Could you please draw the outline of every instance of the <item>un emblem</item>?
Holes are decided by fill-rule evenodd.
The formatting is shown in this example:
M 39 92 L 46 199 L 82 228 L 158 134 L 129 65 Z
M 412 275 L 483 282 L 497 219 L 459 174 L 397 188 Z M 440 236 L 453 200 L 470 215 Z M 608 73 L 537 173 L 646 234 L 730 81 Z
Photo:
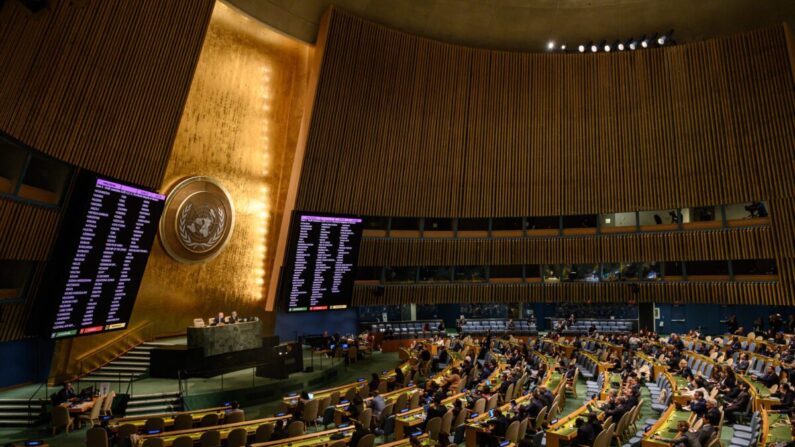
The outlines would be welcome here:
M 167 253 L 179 262 L 192 263 L 205 262 L 211 260 L 221 252 L 231 236 L 234 225 L 234 210 L 231 198 L 226 190 L 214 179 L 207 177 L 190 177 L 179 182 L 170 190 L 161 219 L 159 231 L 162 244 Z

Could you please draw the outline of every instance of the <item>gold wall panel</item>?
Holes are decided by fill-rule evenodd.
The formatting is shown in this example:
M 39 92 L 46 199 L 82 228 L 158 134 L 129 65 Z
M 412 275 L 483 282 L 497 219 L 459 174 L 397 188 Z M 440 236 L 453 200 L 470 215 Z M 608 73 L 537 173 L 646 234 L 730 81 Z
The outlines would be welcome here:
M 241 315 L 256 315 L 264 319 L 272 318 L 263 311 L 273 256 L 273 246 L 278 235 L 303 107 L 310 47 L 276 32 L 219 2 L 214 10 L 167 169 L 162 191 L 183 177 L 197 175 L 214 177 L 229 191 L 234 204 L 236 216 L 235 228 L 227 246 L 219 256 L 209 262 L 191 265 L 179 263 L 168 256 L 158 241 L 149 260 L 134 312 L 132 325 L 146 320 L 154 323 L 154 334 L 181 332 L 197 317 L 207 318 L 220 311 L 229 312 L 236 309 Z

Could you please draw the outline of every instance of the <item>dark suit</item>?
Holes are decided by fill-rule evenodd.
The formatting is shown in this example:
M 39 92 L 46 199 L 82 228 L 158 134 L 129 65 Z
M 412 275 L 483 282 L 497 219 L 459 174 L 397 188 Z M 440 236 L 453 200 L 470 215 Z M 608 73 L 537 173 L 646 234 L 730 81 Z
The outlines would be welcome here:
M 574 445 L 589 446 L 593 445 L 596 434 L 593 428 L 589 423 L 585 423 L 577 429 L 577 435 L 574 441 Z
M 695 400 L 691 401 L 690 406 L 691 411 L 697 415 L 698 417 L 702 417 L 707 411 L 706 400 L 702 398 L 703 399 Z
M 687 447 L 701 447 L 706 445 L 716 430 L 714 428 L 711 424 L 705 424 L 696 432 L 692 432 L 688 431 L 678 438 L 673 441 L 675 447 L 681 445 Z
M 348 444 L 351 447 L 356 447 L 360 439 L 366 435 L 370 433 L 367 429 L 361 428 L 363 429 L 359 429 L 355 430 Z
M 773 373 L 771 374 L 765 374 L 759 377 L 758 376 L 758 380 L 764 384 L 769 388 L 773 386 L 774 384 L 778 384 L 780 380 L 779 376 L 777 374 Z

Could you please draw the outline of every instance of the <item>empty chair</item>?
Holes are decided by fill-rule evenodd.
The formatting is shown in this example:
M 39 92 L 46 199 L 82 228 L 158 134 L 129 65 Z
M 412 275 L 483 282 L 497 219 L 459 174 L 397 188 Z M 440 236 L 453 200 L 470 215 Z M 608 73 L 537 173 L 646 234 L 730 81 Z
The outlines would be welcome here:
M 224 423 L 224 424 L 228 424 L 242 422 L 245 420 L 245 415 L 246 414 L 241 411 L 234 411 L 227 413 Z
M 101 412 L 102 415 L 108 415 L 113 416 L 112 409 L 112 405 L 114 400 L 116 396 L 116 391 L 110 391 L 105 397 L 102 407 Z
M 73 427 L 73 420 L 71 417 L 67 408 L 63 406 L 55 406 L 52 411 L 51 415 L 52 421 L 52 431 L 54 436 L 58 430 L 62 428 L 68 433 Z
M 484 398 L 479 398 L 475 403 L 473 407 L 473 412 L 478 414 L 482 414 L 485 411 L 486 407 L 486 399 Z
M 130 436 L 137 433 L 137 427 L 132 424 L 124 424 L 119 427 L 117 435 L 117 441 L 120 447 L 131 447 Z
M 493 409 L 497 407 L 499 399 L 499 394 L 493 394 L 488 400 L 486 407 L 486 411 L 488 411 Z
M 506 431 L 505 440 L 509 441 L 512 443 L 518 443 L 518 437 L 520 425 L 520 421 L 513 421 L 508 427 Z
M 520 423 L 519 429 L 516 442 L 525 438 L 528 427 L 529 421 L 529 417 L 525 417 Z
M 305 433 L 305 425 L 303 421 L 293 421 L 288 425 L 287 429 L 288 433 L 288 437 L 300 436 Z
M 173 426 L 173 430 L 182 430 L 189 429 L 193 427 L 193 417 L 189 414 L 182 413 L 184 414 L 179 414 L 175 417 Z
M 438 439 L 438 435 L 440 431 L 442 420 L 440 417 L 435 417 L 427 421 L 426 427 L 426 431 L 432 440 L 437 441 Z
M 302 419 L 306 425 L 311 424 L 316 426 L 317 424 L 319 401 L 314 399 L 306 403 L 303 409 L 302 414 Z
M 142 444 L 142 447 L 165 447 L 165 444 L 163 438 L 159 438 L 155 437 L 157 438 L 149 438 L 145 440 Z M 203 444 L 202 447 L 206 447 Z
M 108 447 L 108 438 L 107 433 L 105 429 L 100 427 L 92 427 L 87 431 L 86 436 L 86 447 Z
M 144 426 L 144 430 L 147 431 L 157 430 L 164 431 L 165 427 L 165 423 L 164 418 L 156 417 L 146 419 Z
M 245 428 L 236 428 L 231 431 L 228 436 L 226 446 L 229 447 L 245 447 L 247 443 L 247 432 Z
M 219 447 L 221 443 L 221 438 L 219 430 L 208 430 L 202 434 L 199 441 L 200 447 Z
M 83 414 L 79 416 L 78 421 L 81 422 L 85 421 L 88 422 L 90 428 L 99 423 L 99 417 L 102 410 L 104 399 L 101 395 L 95 402 L 88 414 Z
M 374 434 L 367 434 L 362 437 L 358 442 L 356 447 L 372 447 L 374 446 L 375 438 Z
M 185 435 L 179 437 L 175 439 L 171 446 L 172 447 L 193 447 L 193 439 L 189 436 Z
M 453 413 L 452 409 L 448 410 L 442 418 L 440 429 L 440 433 L 451 433 L 451 429 L 453 420 Z
M 255 442 L 259 443 L 261 442 L 265 442 L 269 441 L 274 430 L 274 425 L 270 423 L 266 423 L 259 426 L 256 431 L 255 436 Z
M 372 410 L 371 408 L 367 408 L 361 412 L 359 416 L 359 420 L 362 425 L 367 429 L 369 429 L 371 425 L 372 421 Z
M 202 417 L 202 418 L 200 423 L 201 427 L 210 427 L 218 425 L 219 421 L 219 418 L 217 413 L 211 413 Z

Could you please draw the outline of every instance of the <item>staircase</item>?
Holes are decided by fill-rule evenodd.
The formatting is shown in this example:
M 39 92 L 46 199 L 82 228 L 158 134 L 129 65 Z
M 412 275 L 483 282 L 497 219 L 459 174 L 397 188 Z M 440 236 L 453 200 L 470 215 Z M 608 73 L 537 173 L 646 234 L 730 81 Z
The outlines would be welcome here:
M 137 395 L 132 395 L 127 403 L 125 416 L 137 416 L 151 414 L 168 413 L 183 410 L 183 401 L 180 392 L 172 393 L 161 393 Z
M 5 427 L 23 427 L 35 425 L 41 421 L 46 411 L 47 400 L 43 400 L 35 399 L 31 400 L 25 399 L 0 399 L 0 426 Z
M 133 348 L 121 356 L 105 365 L 81 378 L 81 382 L 127 382 L 144 378 L 148 375 L 149 365 L 150 351 L 159 345 L 155 343 L 143 343 Z

